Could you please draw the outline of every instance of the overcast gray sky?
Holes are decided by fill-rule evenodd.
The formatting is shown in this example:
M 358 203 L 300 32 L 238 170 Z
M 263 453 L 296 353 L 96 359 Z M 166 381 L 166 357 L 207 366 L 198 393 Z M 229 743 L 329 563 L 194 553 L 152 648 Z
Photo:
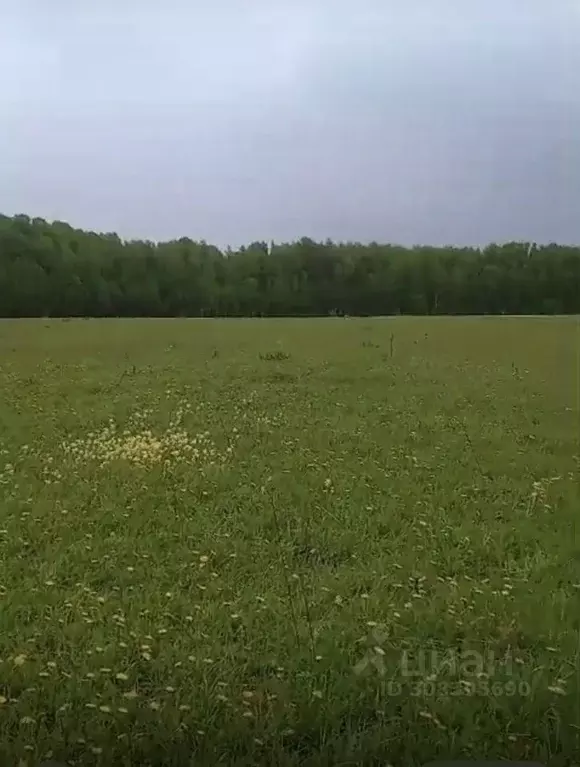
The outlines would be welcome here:
M 62 219 L 84 228 L 118 232 L 121 236 L 160 239 L 185 236 L 233 246 L 259 239 L 330 238 L 412 243 L 484 243 L 512 239 L 580 243 L 580 0 L 210 0 L 98 0 L 0 0 L 0 211 Z

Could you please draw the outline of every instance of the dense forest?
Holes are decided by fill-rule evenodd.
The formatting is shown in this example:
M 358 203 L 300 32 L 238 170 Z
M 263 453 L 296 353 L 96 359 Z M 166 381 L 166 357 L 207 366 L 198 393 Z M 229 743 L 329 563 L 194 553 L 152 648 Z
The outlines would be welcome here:
M 515 242 L 482 248 L 424 247 L 406 248 L 398 245 L 318 242 L 305 238 L 293 243 L 270 244 L 255 242 L 236 251 L 223 252 L 211 245 L 184 238 L 167 242 L 125 241 L 115 234 L 78 230 L 65 223 L 19 215 L 12 217 L 0 216 L 0 317 L 143 316 L 244 316 L 438 314 L 580 314 L 580 248 L 556 245 L 536 246 Z

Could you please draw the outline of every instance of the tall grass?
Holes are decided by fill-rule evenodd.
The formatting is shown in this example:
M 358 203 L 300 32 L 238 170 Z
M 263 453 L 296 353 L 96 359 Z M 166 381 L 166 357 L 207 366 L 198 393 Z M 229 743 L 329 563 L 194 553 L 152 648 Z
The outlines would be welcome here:
M 2 322 L 0 331 L 0 763 L 30 765 L 48 755 L 86 765 L 276 764 L 416 764 L 438 757 L 535 758 L 548 761 L 579 758 L 580 687 L 579 672 L 580 561 L 578 469 L 577 333 L 574 319 L 409 319 L 337 320 Z

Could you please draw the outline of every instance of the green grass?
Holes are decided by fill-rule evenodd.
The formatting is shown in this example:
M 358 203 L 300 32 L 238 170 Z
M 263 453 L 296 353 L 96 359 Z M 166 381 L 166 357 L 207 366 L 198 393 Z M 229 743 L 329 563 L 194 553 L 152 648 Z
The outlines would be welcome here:
M 571 318 L 268 320 L 3 321 L 0 331 L 0 764 L 33 764 L 48 753 L 78 764 L 110 765 L 269 764 L 286 765 L 376 764 L 411 765 L 437 757 L 539 758 L 554 764 L 580 758 L 580 575 L 578 416 L 578 320 Z

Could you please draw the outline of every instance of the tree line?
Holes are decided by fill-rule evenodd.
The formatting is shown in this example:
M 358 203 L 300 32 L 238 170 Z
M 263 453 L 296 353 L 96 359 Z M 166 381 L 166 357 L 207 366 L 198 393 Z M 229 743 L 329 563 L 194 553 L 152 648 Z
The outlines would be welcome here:
M 76 229 L 65 223 L 20 215 L 0 217 L 0 317 L 148 316 L 153 317 L 192 316 L 289 316 L 360 315 L 580 314 L 580 248 L 553 244 L 540 246 L 517 242 L 479 248 L 457 247 L 407 247 L 384 244 L 316 242 L 306 237 L 291 243 L 271 244 L 255 242 L 234 252 L 186 238 L 165 242 L 125 241 L 113 233 L 98 233 Z

